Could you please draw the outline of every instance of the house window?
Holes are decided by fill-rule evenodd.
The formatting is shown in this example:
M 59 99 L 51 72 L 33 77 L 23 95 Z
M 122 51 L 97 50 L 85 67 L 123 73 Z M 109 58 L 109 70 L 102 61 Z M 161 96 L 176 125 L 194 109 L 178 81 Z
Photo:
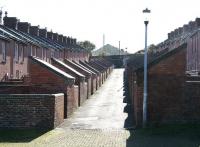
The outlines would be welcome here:
M 51 58 L 54 58 L 55 57 L 55 53 L 52 49 L 51 54 Z
M 46 60 L 46 48 L 43 48 L 43 59 Z
M 24 46 L 22 46 L 21 50 L 21 54 L 20 55 L 22 60 L 21 61 L 23 64 L 24 60 Z
M 4 42 L 2 42 L 2 61 L 5 62 L 6 62 L 6 43 Z
M 19 60 L 19 46 L 16 42 L 15 44 L 15 61 L 18 62 Z
M 32 57 L 33 53 L 33 49 L 31 45 L 30 50 L 30 54 Z

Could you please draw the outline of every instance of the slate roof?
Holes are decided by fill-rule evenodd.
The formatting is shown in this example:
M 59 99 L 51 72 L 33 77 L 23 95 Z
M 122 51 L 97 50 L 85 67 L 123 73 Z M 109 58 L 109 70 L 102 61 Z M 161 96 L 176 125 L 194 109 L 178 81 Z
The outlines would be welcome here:
M 89 64 L 85 62 L 79 61 L 80 63 L 81 64 L 85 66 L 91 70 L 92 70 L 96 73 L 99 74 L 101 72 L 99 71 L 93 67 L 89 65 Z
M 86 77 L 84 75 L 72 68 L 66 64 L 61 61 L 57 59 L 53 58 L 52 60 L 56 61 L 55 62 L 60 64 L 73 72 L 77 75 L 81 77 Z
M 30 58 L 35 62 L 39 63 L 40 65 L 44 66 L 53 72 L 62 77 L 66 79 L 67 80 L 74 80 L 76 79 L 72 76 L 61 70 L 47 62 L 36 57 L 31 57 L 33 56 L 29 57 Z
M 0 33 L 0 38 L 4 40 L 10 41 L 10 39 L 3 34 Z
M 183 44 L 177 48 L 172 50 L 164 50 L 163 52 L 151 54 L 148 54 L 148 68 L 158 63 L 162 60 L 180 51 L 185 48 L 186 48 L 187 44 L 185 43 Z M 134 54 L 129 60 L 128 58 L 127 64 L 128 68 L 130 68 L 134 71 L 143 71 L 144 63 L 144 54 Z
M 21 39 L 21 37 L 17 35 L 12 33 L 4 28 L 4 26 L 0 25 L 0 34 L 2 34 L 6 37 L 17 41 L 22 43 L 26 43 L 25 39 L 24 41 L 22 37 Z
M 67 59 L 65 59 L 66 62 L 74 66 L 83 71 L 87 73 L 87 75 L 91 76 L 91 72 L 89 72 L 89 71 L 85 69 L 80 66 L 78 65 L 80 64 L 77 64 Z
M 50 48 L 58 50 L 64 50 L 66 48 L 71 49 L 69 50 L 81 51 L 85 50 L 80 46 L 76 44 L 74 45 L 71 44 L 71 45 L 66 44 L 66 45 L 56 42 L 47 38 L 42 37 L 38 36 L 31 35 L 27 33 L 25 33 L 21 31 L 9 28 L 3 25 L 0 25 L 0 34 L 2 34 L 1 38 L 5 37 L 9 39 L 9 38 L 17 41 L 20 42 L 27 44 L 29 43 L 34 45 L 39 46 L 46 48 Z
M 95 73 L 88 68 L 81 64 L 74 61 L 73 60 L 74 63 L 79 65 L 81 67 L 87 70 L 91 73 L 95 75 L 97 74 Z

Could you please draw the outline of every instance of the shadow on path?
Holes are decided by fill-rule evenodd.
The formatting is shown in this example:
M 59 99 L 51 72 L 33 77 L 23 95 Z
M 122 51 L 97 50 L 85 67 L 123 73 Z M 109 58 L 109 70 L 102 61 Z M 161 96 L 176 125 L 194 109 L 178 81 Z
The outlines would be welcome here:
M 35 129 L 23 130 L 16 130 L 10 129 L 8 130 L 0 130 L 0 143 L 5 143 L 3 142 L 10 143 L 26 142 L 29 142 L 39 137 L 48 132 L 48 130 L 39 130 Z

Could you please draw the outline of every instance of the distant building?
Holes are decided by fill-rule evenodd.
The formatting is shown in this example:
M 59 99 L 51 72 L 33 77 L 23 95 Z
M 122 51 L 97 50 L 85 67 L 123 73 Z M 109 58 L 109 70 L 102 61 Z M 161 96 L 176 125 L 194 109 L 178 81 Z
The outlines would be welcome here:
M 109 44 L 106 45 L 96 50 L 92 51 L 92 56 L 104 56 L 119 55 L 125 55 L 128 53 L 122 49 L 118 50 L 120 49 Z

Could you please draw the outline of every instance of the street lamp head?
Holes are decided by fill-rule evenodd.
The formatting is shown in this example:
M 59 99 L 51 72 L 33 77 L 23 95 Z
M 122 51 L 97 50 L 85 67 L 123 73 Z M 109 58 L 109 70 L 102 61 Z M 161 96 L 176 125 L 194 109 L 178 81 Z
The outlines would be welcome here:
M 145 18 L 145 22 L 144 20 L 145 25 L 147 25 L 149 21 L 148 19 L 150 18 L 148 18 L 150 13 L 152 13 L 150 12 L 152 11 L 147 8 L 143 10 L 143 11 Z
M 152 13 L 150 12 L 152 11 L 147 8 L 143 10 L 143 13 Z

